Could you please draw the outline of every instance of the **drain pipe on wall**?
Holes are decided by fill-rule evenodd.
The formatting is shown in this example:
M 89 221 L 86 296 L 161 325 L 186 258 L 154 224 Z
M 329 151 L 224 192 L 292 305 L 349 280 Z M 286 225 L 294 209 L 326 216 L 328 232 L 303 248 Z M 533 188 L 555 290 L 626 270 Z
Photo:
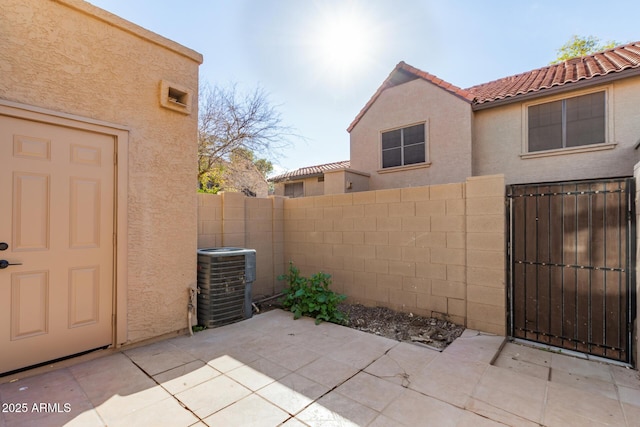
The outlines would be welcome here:
M 189 293 L 189 303 L 187 307 L 188 309 L 187 318 L 188 316 L 188 328 L 191 336 L 193 336 L 192 316 L 196 314 L 196 302 L 197 304 L 196 297 L 197 293 L 199 293 L 199 287 L 197 290 L 193 288 L 189 287 L 188 289 Z

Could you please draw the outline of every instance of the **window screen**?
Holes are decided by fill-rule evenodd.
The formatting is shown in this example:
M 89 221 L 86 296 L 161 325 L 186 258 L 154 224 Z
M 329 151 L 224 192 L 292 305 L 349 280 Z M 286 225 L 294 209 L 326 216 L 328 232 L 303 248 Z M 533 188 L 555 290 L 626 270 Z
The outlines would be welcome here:
M 412 126 L 382 133 L 382 167 L 386 168 L 426 162 L 426 149 L 425 124 L 420 124 Z
M 605 91 L 532 106 L 528 107 L 528 151 L 532 152 L 595 144 L 605 142 Z
M 304 182 L 297 182 L 295 183 L 291 183 L 285 184 L 285 188 L 284 195 L 291 198 L 302 197 L 304 196 L 303 183 Z

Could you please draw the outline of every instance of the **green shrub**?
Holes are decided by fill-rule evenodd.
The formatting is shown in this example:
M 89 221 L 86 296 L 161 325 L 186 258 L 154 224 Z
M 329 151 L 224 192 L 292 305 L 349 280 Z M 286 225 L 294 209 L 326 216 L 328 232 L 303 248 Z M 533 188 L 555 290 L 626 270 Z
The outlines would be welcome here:
M 286 280 L 289 286 L 283 291 L 284 295 L 283 307 L 294 314 L 294 320 L 304 316 L 315 317 L 317 325 L 322 321 L 327 321 L 339 324 L 344 324 L 346 320 L 345 316 L 338 308 L 338 304 L 346 299 L 345 295 L 337 294 L 329 289 L 331 282 L 331 275 L 324 273 L 317 273 L 308 278 L 301 276 L 299 270 L 290 261 L 288 274 L 278 276 L 278 280 Z

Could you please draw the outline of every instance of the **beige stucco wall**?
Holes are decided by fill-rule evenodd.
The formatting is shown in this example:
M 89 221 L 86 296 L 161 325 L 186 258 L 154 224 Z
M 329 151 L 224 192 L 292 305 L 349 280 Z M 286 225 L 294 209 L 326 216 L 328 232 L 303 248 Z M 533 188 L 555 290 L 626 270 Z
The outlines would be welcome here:
M 2 47 L 0 51 L 0 98 L 68 114 L 117 124 L 129 128 L 128 164 L 118 168 L 128 167 L 128 183 L 118 183 L 128 191 L 128 234 L 120 238 L 128 239 L 127 290 L 128 312 L 116 314 L 126 318 L 128 336 L 119 338 L 130 343 L 187 327 L 186 309 L 188 300 L 187 288 L 196 284 L 195 254 L 197 226 L 196 207 L 196 149 L 198 68 L 203 58 L 197 53 L 79 0 L 0 0 L 1 19 L 0 36 Z M 160 106 L 160 84 L 163 79 L 192 91 L 191 115 L 186 115 Z
M 323 181 L 318 181 L 318 176 L 306 178 L 300 179 L 292 179 L 289 181 L 276 183 L 274 187 L 274 195 L 280 196 L 284 196 L 285 190 L 285 184 L 289 184 L 299 182 L 303 182 L 304 197 L 321 195 L 324 194 L 324 190 L 325 184 Z
M 470 104 L 439 87 L 422 79 L 418 79 L 387 89 L 382 92 L 350 133 L 351 144 L 350 161 L 353 169 L 370 174 L 369 188 L 373 190 L 389 188 L 400 188 L 458 182 L 463 182 L 471 173 L 471 146 L 472 114 Z M 406 126 L 427 121 L 427 162 L 432 164 L 428 168 L 386 170 L 381 174 L 381 131 Z
M 325 172 L 324 194 L 342 194 L 369 190 L 369 174 L 361 173 L 348 168 L 344 169 L 334 170 Z
M 640 139 L 640 110 L 637 105 L 640 94 L 640 76 L 600 86 L 608 91 L 608 131 L 609 141 L 617 144 L 611 149 L 606 150 L 563 154 L 532 158 L 521 158 L 524 149 L 526 104 L 516 103 L 475 112 L 474 127 L 473 162 L 473 175 L 482 175 L 500 173 L 505 175 L 507 184 L 543 182 L 608 177 L 632 176 L 634 164 L 640 160 L 640 154 L 634 147 Z M 575 92 L 560 95 L 564 97 L 582 92 Z M 536 101 L 553 99 L 547 96 Z

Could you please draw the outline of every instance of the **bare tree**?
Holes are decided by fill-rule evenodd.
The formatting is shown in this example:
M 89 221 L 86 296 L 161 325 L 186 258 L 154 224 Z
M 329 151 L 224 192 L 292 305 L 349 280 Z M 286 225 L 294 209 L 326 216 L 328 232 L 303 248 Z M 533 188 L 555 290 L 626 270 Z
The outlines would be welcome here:
M 231 154 L 241 149 L 267 157 L 275 157 L 282 148 L 289 146 L 292 137 L 298 137 L 290 127 L 283 125 L 280 112 L 271 104 L 265 91 L 259 87 L 250 93 L 242 94 L 237 89 L 236 84 L 225 87 L 204 85 L 200 90 L 199 139 L 198 157 L 199 163 L 198 179 L 202 184 L 219 164 L 229 161 Z

